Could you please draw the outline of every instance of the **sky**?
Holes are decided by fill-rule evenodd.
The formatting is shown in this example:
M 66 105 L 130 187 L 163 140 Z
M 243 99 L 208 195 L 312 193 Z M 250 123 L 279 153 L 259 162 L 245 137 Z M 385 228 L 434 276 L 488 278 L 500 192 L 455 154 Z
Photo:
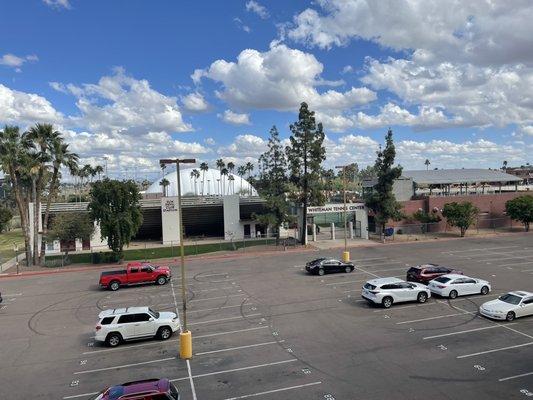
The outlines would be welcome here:
M 106 157 L 110 175 L 154 179 L 160 174 L 158 159 L 169 157 L 192 157 L 212 164 L 219 158 L 239 164 L 254 161 L 265 150 L 270 128 L 275 124 L 286 142 L 302 100 L 307 102 L 325 128 L 326 168 L 357 161 L 360 166 L 371 165 L 389 127 L 393 130 L 398 162 L 407 169 L 425 169 L 424 161 L 429 158 L 432 168 L 499 168 L 505 159 L 510 167 L 533 161 L 533 1 L 472 0 L 464 3 L 452 0 L 360 0 L 270 1 L 262 0 L 194 1 L 18 0 L 0 2 L 0 124 L 19 125 L 23 130 L 38 122 L 54 123 L 84 163 L 103 165 Z

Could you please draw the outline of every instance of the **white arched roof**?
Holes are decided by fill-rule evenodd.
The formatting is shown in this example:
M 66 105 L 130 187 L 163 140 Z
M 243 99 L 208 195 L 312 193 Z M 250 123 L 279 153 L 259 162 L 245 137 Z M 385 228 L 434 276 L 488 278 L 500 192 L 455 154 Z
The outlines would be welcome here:
M 245 180 L 234 174 L 228 174 L 221 179 L 221 175 L 218 169 L 210 169 L 204 173 L 198 169 L 200 173 L 200 177 L 196 179 L 191 178 L 191 172 L 194 168 L 188 168 L 180 170 L 181 192 L 182 196 L 223 195 L 241 194 L 242 196 L 246 196 L 250 195 L 250 189 L 252 196 L 257 196 L 256 190 Z M 177 196 L 177 173 L 173 171 L 164 176 L 171 183 L 166 187 L 167 196 Z M 163 187 L 159 184 L 163 178 L 159 178 L 147 188 L 146 193 L 163 193 Z M 232 182 L 229 178 L 232 175 L 234 179 Z

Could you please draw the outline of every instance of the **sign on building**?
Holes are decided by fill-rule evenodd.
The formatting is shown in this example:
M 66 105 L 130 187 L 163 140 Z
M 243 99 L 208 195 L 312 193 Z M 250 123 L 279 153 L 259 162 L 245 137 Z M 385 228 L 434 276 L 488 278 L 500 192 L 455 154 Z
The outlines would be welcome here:
M 307 212 L 309 215 L 326 213 L 343 212 L 345 211 L 345 207 L 344 204 L 329 204 L 322 206 L 315 206 L 307 207 Z M 346 205 L 346 211 L 351 212 L 358 210 L 364 210 L 365 208 L 364 203 L 350 203 Z

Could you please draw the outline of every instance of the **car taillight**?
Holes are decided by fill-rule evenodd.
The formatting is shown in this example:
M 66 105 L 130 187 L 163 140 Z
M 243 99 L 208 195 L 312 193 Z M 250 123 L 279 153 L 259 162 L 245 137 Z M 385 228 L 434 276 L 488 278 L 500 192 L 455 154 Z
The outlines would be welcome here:
M 447 287 L 444 285 L 436 285 L 437 287 L 442 289 Z
M 100 324 L 99 326 L 98 324 L 95 329 L 96 329 L 96 331 L 100 330 L 101 328 Z
M 374 294 L 376 294 L 380 292 L 378 291 L 369 291 L 369 293 Z

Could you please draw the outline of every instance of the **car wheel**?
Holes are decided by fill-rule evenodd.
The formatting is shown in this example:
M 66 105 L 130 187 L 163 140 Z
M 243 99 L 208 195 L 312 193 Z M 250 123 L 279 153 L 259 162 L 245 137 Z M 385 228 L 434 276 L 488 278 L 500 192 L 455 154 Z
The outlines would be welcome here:
M 345 268 L 345 272 L 347 273 L 351 273 L 353 271 L 352 267 L 348 266 Z
M 457 298 L 458 294 L 456 290 L 452 290 L 451 292 L 450 290 L 449 297 L 450 299 L 454 299 Z
M 112 291 L 117 291 L 120 287 L 120 283 L 117 281 L 112 281 L 109 285 L 109 289 Z
M 424 303 L 426 302 L 428 297 L 427 293 L 423 292 L 420 292 L 417 297 L 417 301 L 420 303 Z
M 514 312 L 510 311 L 512 312 L 508 312 L 506 316 L 506 320 L 509 321 L 509 322 L 514 320 L 516 316 Z
M 384 298 L 383 298 L 382 302 L 382 306 L 385 308 L 390 308 L 392 306 L 393 302 L 393 301 L 392 297 L 388 296 Z
M 122 338 L 120 334 L 116 333 L 112 333 L 108 335 L 106 339 L 106 344 L 110 347 L 115 347 L 119 346 L 122 341 Z
M 158 337 L 162 340 L 168 340 L 172 335 L 172 330 L 168 327 L 161 327 L 158 332 Z
M 487 295 L 489 292 L 489 288 L 487 286 L 483 286 L 481 289 L 481 294 L 483 295 Z
M 167 282 L 167 278 L 163 276 L 159 276 L 157 279 L 156 283 L 159 285 L 163 285 Z
M 318 275 L 323 276 L 325 274 L 325 270 L 323 268 L 319 268 L 318 273 Z

